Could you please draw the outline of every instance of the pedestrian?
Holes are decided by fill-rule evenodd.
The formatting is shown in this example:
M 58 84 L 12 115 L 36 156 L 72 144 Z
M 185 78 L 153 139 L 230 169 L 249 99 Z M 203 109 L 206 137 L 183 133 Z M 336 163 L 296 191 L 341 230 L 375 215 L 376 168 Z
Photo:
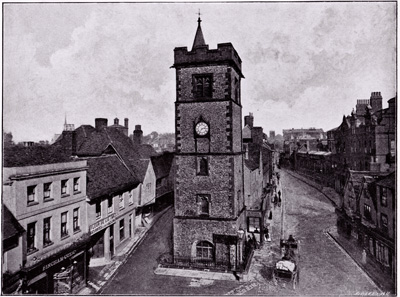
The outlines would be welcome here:
M 272 211 L 270 211 L 268 219 L 271 220 L 272 220 Z
M 367 250 L 363 249 L 362 256 L 362 263 L 365 264 L 367 263 L 367 256 L 366 251 Z
M 278 202 L 278 197 L 276 193 L 275 192 L 274 198 L 274 202 L 273 200 L 274 204 L 274 209 L 275 209 Z
M 281 192 L 279 189 L 278 194 L 278 205 L 280 208 L 281 204 Z

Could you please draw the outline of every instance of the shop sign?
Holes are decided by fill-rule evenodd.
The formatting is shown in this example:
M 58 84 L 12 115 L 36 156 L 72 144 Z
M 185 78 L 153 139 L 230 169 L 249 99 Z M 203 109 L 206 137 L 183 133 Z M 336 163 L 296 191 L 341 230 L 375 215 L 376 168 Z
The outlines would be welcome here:
M 113 214 L 99 221 L 94 224 L 92 224 L 89 228 L 90 235 L 92 235 L 104 228 L 109 226 L 110 225 L 115 222 L 115 214 Z
M 43 271 L 44 271 L 53 266 L 61 262 L 66 259 L 67 259 L 76 253 L 76 250 L 74 250 L 70 252 L 51 262 L 43 266 Z

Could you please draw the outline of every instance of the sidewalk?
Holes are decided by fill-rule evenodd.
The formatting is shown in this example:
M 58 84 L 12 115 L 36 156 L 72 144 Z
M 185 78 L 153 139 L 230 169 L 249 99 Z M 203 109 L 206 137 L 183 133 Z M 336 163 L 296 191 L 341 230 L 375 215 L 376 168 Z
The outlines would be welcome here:
M 103 259 L 90 259 L 88 286 L 83 288 L 77 295 L 88 295 L 95 294 L 101 290 L 101 289 L 111 277 L 112 277 L 119 267 L 121 265 L 126 262 L 127 259 L 130 254 L 142 241 L 146 237 L 147 233 L 151 228 L 155 222 L 167 212 L 172 206 L 171 205 L 158 213 L 154 215 L 150 223 L 145 227 L 137 227 L 134 234 L 133 238 L 129 241 L 125 247 L 115 255 L 111 261 L 106 261 Z
M 331 227 L 327 232 L 336 242 L 339 245 L 343 248 L 346 252 L 357 264 L 373 281 L 383 292 L 387 292 L 394 293 L 395 289 L 395 285 L 394 281 L 390 279 L 390 277 L 382 271 L 380 265 L 376 262 L 368 257 L 365 265 L 362 261 L 362 250 L 354 238 L 348 238 L 343 235 L 338 233 L 336 227 Z

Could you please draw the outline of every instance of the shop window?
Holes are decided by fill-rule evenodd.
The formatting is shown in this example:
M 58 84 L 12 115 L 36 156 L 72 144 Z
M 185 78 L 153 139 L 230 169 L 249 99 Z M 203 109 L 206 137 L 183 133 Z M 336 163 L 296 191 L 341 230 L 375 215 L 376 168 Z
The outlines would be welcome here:
M 75 208 L 73 211 L 73 231 L 76 232 L 80 231 L 79 220 L 79 208 Z
M 194 84 L 194 88 L 193 92 L 195 98 L 211 98 L 212 96 L 212 75 L 210 74 L 204 74 L 202 75 L 195 75 L 193 76 Z
M 114 212 L 114 210 L 113 197 L 109 197 L 108 200 L 108 212 L 109 214 Z
M 61 215 L 61 238 L 63 238 L 67 236 L 68 236 L 67 220 L 68 212 L 63 212 Z
M 81 178 L 77 177 L 73 179 L 73 187 L 74 193 L 80 192 L 80 179 Z
M 200 241 L 196 246 L 196 258 L 199 259 L 208 260 L 212 261 L 213 259 L 213 245 L 210 243 L 206 241 Z
M 68 193 L 68 180 L 62 180 L 61 183 L 61 195 L 67 195 Z
M 122 194 L 121 194 L 117 197 L 119 197 L 119 209 L 123 209 L 124 207 L 124 198 Z
M 371 221 L 372 219 L 371 213 L 371 209 L 369 205 L 365 204 L 364 205 L 364 216 L 366 220 Z
M 387 215 L 383 214 L 381 214 L 381 227 L 384 232 L 388 232 L 388 220 Z
M 206 176 L 208 175 L 208 161 L 207 157 L 198 157 L 197 160 L 197 175 L 201 175 Z
M 209 215 L 209 209 L 210 195 L 200 194 L 197 195 L 198 215 Z
M 383 187 L 380 187 L 380 191 L 381 205 L 386 207 L 387 205 L 387 188 Z
M 96 215 L 96 219 L 100 219 L 101 217 L 101 203 L 99 200 L 97 203 L 96 201 L 95 209 Z
M 260 218 L 256 217 L 248 217 L 248 232 L 253 232 L 258 233 L 260 232 L 261 220 Z
M 36 222 L 34 222 L 27 225 L 27 253 L 30 254 L 36 251 L 37 250 L 36 245 L 36 226 Z
M 51 199 L 51 190 L 52 184 L 51 182 L 49 183 L 44 183 L 43 188 L 43 195 L 45 196 L 43 196 L 45 200 L 47 199 Z
M 51 218 L 49 217 L 47 218 L 45 218 L 43 222 L 43 246 L 47 246 L 51 244 L 52 244 L 51 237 Z
M 36 203 L 36 186 L 28 186 L 27 189 L 27 201 L 28 205 Z
M 120 241 L 121 241 L 125 238 L 124 227 L 124 219 L 122 219 L 121 221 L 120 219 L 119 229 Z

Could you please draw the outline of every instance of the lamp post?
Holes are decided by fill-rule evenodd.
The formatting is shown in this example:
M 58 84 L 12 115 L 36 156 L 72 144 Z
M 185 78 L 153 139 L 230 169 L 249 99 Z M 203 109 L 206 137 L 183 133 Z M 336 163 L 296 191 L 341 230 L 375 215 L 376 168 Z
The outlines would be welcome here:
M 242 243 L 243 237 L 245 232 L 242 227 L 240 227 L 237 232 L 237 234 L 239 242 L 239 266 L 242 267 L 243 261 L 243 255 L 242 248 L 243 244 Z

